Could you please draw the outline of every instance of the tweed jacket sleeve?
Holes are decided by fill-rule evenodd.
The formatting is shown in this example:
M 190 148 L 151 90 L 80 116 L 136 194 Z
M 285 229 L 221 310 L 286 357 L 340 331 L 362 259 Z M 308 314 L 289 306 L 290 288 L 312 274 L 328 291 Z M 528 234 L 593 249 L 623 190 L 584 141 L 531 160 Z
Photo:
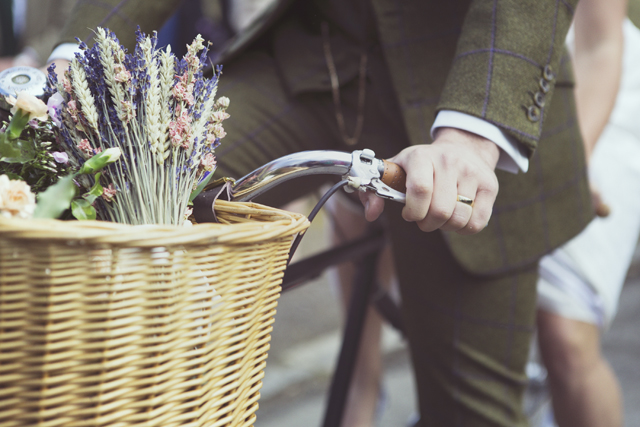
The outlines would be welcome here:
M 561 58 L 564 51 L 564 41 L 573 16 L 577 0 L 547 0 L 535 1 L 513 0 L 473 0 L 470 5 L 463 23 L 454 58 L 437 109 L 450 109 L 474 115 L 498 126 L 524 144 L 532 155 L 540 138 L 545 111 L 552 95 Z

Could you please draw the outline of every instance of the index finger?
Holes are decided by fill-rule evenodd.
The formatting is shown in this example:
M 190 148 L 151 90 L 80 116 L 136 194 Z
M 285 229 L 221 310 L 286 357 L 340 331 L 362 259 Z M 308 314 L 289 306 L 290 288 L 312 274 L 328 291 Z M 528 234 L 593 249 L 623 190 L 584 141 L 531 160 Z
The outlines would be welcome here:
M 434 175 L 433 177 L 434 170 L 431 162 L 420 161 L 418 156 L 397 156 L 391 160 L 400 165 L 407 172 L 406 185 L 406 202 L 402 215 L 405 220 L 413 222 L 422 220 L 427 216 L 433 195 Z

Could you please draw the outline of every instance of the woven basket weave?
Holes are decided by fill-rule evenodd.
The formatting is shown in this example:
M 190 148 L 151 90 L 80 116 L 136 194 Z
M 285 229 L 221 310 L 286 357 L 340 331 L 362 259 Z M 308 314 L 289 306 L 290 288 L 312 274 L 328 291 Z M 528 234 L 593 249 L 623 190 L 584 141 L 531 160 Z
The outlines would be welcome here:
M 216 202 L 217 217 L 225 224 L 202 224 L 191 227 L 144 226 L 138 227 L 102 222 L 25 221 L 0 219 L 0 426 L 164 426 L 251 426 L 254 422 L 280 285 L 293 235 L 309 226 L 305 217 L 255 204 Z

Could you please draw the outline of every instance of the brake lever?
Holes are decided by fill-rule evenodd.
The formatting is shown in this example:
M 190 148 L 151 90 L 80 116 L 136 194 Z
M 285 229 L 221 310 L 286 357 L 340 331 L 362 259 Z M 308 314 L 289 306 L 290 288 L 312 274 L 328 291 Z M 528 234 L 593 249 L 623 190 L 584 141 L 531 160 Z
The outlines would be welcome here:
M 352 152 L 352 160 L 350 169 L 342 178 L 349 180 L 349 185 L 345 187 L 345 191 L 350 192 L 357 190 L 363 192 L 372 191 L 379 197 L 401 203 L 406 203 L 406 175 L 400 167 L 394 163 L 375 158 L 375 153 L 369 149 L 357 150 Z

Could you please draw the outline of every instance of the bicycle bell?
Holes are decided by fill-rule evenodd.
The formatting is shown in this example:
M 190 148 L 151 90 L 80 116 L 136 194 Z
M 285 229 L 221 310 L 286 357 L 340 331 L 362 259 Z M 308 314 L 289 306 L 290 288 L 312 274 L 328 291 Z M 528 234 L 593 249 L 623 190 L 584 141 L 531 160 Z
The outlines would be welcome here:
M 24 91 L 39 98 L 44 97 L 44 90 L 46 83 L 46 75 L 38 69 L 25 66 L 19 66 L 0 71 L 0 108 L 8 111 L 12 106 L 6 102 L 5 97 L 10 95 L 15 97 L 18 92 Z

